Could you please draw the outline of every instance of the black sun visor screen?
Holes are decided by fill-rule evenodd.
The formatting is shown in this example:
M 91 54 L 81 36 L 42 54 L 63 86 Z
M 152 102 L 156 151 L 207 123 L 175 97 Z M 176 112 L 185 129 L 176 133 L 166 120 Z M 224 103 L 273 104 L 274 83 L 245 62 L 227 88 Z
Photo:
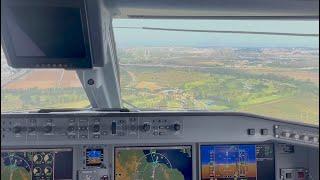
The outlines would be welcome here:
M 16 57 L 35 57 L 58 58 L 82 58 L 86 57 L 84 37 L 82 26 L 81 13 L 79 8 L 65 7 L 53 7 L 18 6 L 14 7 L 10 7 L 8 12 L 9 16 L 7 23 Z

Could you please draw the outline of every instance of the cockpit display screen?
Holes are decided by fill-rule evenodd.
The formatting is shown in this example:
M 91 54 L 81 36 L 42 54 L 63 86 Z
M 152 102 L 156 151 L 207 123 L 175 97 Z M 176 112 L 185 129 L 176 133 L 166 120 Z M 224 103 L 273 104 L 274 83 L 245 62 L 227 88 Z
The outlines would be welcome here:
M 215 179 L 219 180 L 228 179 L 265 180 L 270 179 L 275 179 L 274 156 L 273 144 L 261 144 L 257 145 L 253 144 L 241 144 L 239 145 L 201 145 L 200 149 L 201 163 L 201 179 L 204 180 Z
M 166 147 L 121 147 L 115 148 L 115 180 L 131 180 L 146 179 L 169 180 L 189 180 L 193 179 L 192 176 L 192 146 L 168 146 Z
M 72 165 L 73 167 L 73 153 L 72 149 L 67 149 L 25 149 L 5 150 L 1 150 L 1 179 L 38 180 L 72 180 L 73 172 Z
M 100 166 L 102 164 L 103 160 L 103 149 L 87 149 L 86 152 L 86 165 L 89 166 Z
M 16 68 L 52 68 L 83 69 L 92 68 L 92 63 L 86 14 L 84 1 L 53 1 L 49 3 L 38 1 L 11 0 L 3 2 L 3 16 L 1 16 L 1 24 L 4 28 L 1 28 L 2 42 L 3 47 L 6 54 L 9 65 Z

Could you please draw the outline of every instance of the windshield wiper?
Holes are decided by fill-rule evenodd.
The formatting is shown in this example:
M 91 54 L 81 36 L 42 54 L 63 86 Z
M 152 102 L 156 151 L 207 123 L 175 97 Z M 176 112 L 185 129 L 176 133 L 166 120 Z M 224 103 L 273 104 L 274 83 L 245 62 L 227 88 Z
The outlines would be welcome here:
M 216 33 L 235 34 L 252 34 L 269 35 L 288 36 L 305 36 L 318 37 L 319 35 L 320 34 L 306 33 L 293 33 L 275 32 L 270 32 L 252 31 L 240 31 L 222 30 L 212 30 L 194 29 L 186 29 L 168 28 L 150 27 L 132 27 L 120 26 L 118 27 L 114 27 L 112 28 L 125 29 L 141 29 L 148 30 L 167 31 L 173 31 L 192 32 L 197 32 L 212 33 Z

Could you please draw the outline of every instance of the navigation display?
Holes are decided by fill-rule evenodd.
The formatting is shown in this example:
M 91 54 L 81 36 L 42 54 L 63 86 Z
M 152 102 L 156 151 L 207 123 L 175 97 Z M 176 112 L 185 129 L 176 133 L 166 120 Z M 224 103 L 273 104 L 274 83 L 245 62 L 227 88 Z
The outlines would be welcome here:
M 73 170 L 72 171 L 73 159 L 73 154 L 72 149 L 20 149 L 18 150 L 1 150 L 1 179 L 14 180 L 54 180 L 72 180 Z
M 192 146 L 170 146 L 168 147 L 121 147 L 115 148 L 115 180 L 136 180 L 145 179 L 168 180 L 192 180 Z
M 206 180 L 212 179 L 216 180 L 231 179 L 261 180 L 274 179 L 274 159 L 273 144 L 263 144 L 259 145 L 249 144 L 243 144 L 241 145 L 202 145 L 200 149 L 201 163 L 201 179 Z

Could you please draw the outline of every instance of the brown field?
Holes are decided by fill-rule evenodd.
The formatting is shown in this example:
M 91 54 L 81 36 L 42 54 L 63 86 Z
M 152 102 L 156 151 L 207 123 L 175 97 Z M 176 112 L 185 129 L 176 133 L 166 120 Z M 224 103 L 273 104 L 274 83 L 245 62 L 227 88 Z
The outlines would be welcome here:
M 298 80 L 309 81 L 316 84 L 317 85 L 319 85 L 319 73 L 317 72 L 304 71 L 300 70 L 294 71 L 292 69 L 278 68 L 270 68 L 264 67 L 258 68 L 250 67 L 248 68 L 240 68 L 243 70 L 247 72 L 257 73 L 259 74 L 263 73 L 267 73 L 284 76 L 292 78 Z
M 159 89 L 161 89 L 161 86 L 159 86 L 155 83 L 153 82 L 141 81 L 143 82 L 139 82 L 136 86 L 136 88 L 141 89 L 148 89 L 152 91 Z
M 11 82 L 5 86 L 5 89 L 24 89 L 35 88 L 44 89 L 58 87 L 64 88 L 73 87 L 81 87 L 81 84 L 78 78 L 76 73 L 74 71 L 56 70 L 33 70 L 32 72 L 27 74 L 20 78 Z

